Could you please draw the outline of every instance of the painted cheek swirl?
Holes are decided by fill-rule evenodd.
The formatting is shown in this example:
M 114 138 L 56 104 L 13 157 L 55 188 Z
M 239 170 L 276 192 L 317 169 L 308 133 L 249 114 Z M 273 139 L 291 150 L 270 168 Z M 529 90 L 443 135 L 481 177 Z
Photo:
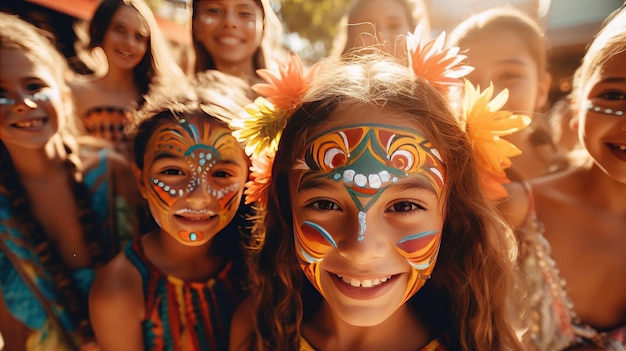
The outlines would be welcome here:
M 439 251 L 441 240 L 441 232 L 438 230 L 433 230 L 407 236 L 399 241 L 396 245 L 396 249 L 401 255 L 405 257 L 413 269 L 412 269 L 404 296 L 405 301 L 415 294 L 424 284 L 431 274 L 434 268 L 437 256 Z
M 300 225 L 295 224 L 295 239 L 296 253 L 302 269 L 307 277 L 323 295 L 320 277 L 319 266 L 324 256 L 331 250 L 338 246 L 328 231 L 318 224 L 309 221 L 305 221 Z

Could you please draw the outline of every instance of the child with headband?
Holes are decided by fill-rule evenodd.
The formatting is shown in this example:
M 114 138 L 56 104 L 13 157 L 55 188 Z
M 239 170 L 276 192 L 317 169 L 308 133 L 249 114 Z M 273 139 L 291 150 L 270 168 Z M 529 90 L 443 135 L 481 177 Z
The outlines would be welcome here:
M 231 327 L 231 350 L 521 350 L 509 312 L 517 304 L 514 262 L 517 250 L 512 232 L 499 217 L 490 198 L 506 193 L 499 182 L 516 149 L 507 142 L 493 137 L 524 127 L 527 119 L 497 110 L 506 100 L 505 92 L 491 101 L 493 89 L 480 93 L 468 84 L 464 114 L 455 114 L 449 87 L 464 84 L 458 78 L 469 72 L 456 48 L 444 49 L 442 38 L 426 43 L 419 42 L 420 34 L 408 35 L 410 67 L 397 64 L 393 59 L 374 55 L 348 62 L 325 63 L 304 77 L 297 57 L 278 76 L 263 72 L 269 83 L 255 88 L 263 97 L 247 108 L 248 118 L 234 120 L 230 125 L 243 128 L 233 134 L 245 141 L 254 163 L 247 195 L 260 204 L 260 218 L 255 231 L 257 245 L 250 270 L 255 293 L 238 308 Z

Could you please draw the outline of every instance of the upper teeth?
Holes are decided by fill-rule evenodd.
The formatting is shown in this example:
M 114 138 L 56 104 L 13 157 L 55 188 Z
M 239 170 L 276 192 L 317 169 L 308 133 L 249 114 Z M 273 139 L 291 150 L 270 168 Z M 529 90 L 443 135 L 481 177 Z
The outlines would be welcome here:
M 16 126 L 20 128 L 26 128 L 35 127 L 40 125 L 43 124 L 43 120 L 37 119 L 39 120 L 26 121 L 15 123 L 15 127 Z
M 356 279 L 353 278 L 349 279 L 349 280 L 343 277 L 338 275 L 339 278 L 344 282 L 354 287 L 358 287 L 369 288 L 380 285 L 381 284 L 391 279 L 391 276 L 384 277 L 379 279 L 380 278 L 361 280 L 363 281 Z
M 199 210 L 184 208 L 179 210 L 175 213 L 179 214 L 183 214 L 187 213 L 194 214 L 211 214 L 213 213 L 206 209 L 197 209 Z
M 620 146 L 617 147 L 622 151 L 626 151 L 626 145 L 622 145 Z

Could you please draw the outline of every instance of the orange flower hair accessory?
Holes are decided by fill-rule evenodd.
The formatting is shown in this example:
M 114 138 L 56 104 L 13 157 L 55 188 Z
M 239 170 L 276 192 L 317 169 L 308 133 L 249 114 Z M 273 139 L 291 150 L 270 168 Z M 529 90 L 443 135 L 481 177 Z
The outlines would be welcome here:
M 451 87 L 464 85 L 461 78 L 473 71 L 473 67 L 465 64 L 467 57 L 459 54 L 460 49 L 457 47 L 444 48 L 445 44 L 445 32 L 442 32 L 436 39 L 429 41 L 424 40 L 425 36 L 422 32 L 422 26 L 417 26 L 414 33 L 408 33 L 406 41 L 409 61 L 409 66 L 414 74 L 425 79 L 443 93 L 448 94 Z
M 271 177 L 272 168 L 274 159 L 274 154 L 271 150 L 266 150 L 252 159 L 252 165 L 250 168 L 250 180 L 246 184 L 246 189 L 244 190 L 245 200 L 245 204 L 249 204 L 257 201 L 261 207 L 265 207 L 267 198 L 265 195 L 267 191 Z
M 230 127 L 234 130 L 232 134 L 240 142 L 245 143 L 245 152 L 252 160 L 251 179 L 246 185 L 246 203 L 258 201 L 263 205 L 266 199 L 266 189 L 269 182 L 274 155 L 277 149 L 280 138 L 290 116 L 300 105 L 302 98 L 309 88 L 316 72 L 319 68 L 319 64 L 314 65 L 305 76 L 301 60 L 298 55 L 291 55 L 287 67 L 281 67 L 278 74 L 266 69 L 261 69 L 256 72 L 268 82 L 254 85 L 252 89 L 260 95 L 254 102 L 245 107 L 245 113 L 230 121 Z
M 472 146 L 474 156 L 479 169 L 481 185 L 486 192 L 488 197 L 494 200 L 506 197 L 507 193 L 502 184 L 509 182 L 504 170 L 512 165 L 509 158 L 521 154 L 520 150 L 510 142 L 501 138 L 524 128 L 530 124 L 530 117 L 523 115 L 517 115 L 512 112 L 500 110 L 508 99 L 508 90 L 503 90 L 492 99 L 494 88 L 492 84 L 481 93 L 479 86 L 475 88 L 469 81 L 465 80 L 463 111 L 461 123 L 462 128 L 467 134 Z

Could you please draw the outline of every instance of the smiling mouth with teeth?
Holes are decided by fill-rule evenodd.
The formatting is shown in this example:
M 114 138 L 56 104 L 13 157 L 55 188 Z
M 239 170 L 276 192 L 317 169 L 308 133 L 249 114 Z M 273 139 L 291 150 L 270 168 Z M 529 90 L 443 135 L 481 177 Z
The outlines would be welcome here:
M 33 120 L 18 122 L 11 124 L 15 127 L 20 128 L 32 128 L 41 126 L 44 122 L 44 119 L 37 119 Z
M 610 147 L 614 149 L 622 151 L 622 152 L 626 152 L 626 143 L 625 145 L 609 144 Z
M 176 212 L 174 216 L 190 221 L 207 221 L 217 216 L 217 215 L 207 210 L 197 210 L 187 209 L 183 209 Z
M 210 220 L 210 219 L 215 216 L 192 216 L 178 215 L 174 215 L 177 217 L 184 219 L 188 221 L 206 221 Z
M 339 275 L 336 275 L 340 280 L 349 285 L 353 287 L 370 288 L 376 287 L 385 283 L 390 280 L 394 276 L 388 276 L 380 278 L 360 280 L 354 278 L 350 279 L 345 278 Z
M 117 49 L 117 54 L 123 57 L 129 59 L 127 58 L 132 58 L 134 55 L 131 53 L 126 51 L 118 50 Z

